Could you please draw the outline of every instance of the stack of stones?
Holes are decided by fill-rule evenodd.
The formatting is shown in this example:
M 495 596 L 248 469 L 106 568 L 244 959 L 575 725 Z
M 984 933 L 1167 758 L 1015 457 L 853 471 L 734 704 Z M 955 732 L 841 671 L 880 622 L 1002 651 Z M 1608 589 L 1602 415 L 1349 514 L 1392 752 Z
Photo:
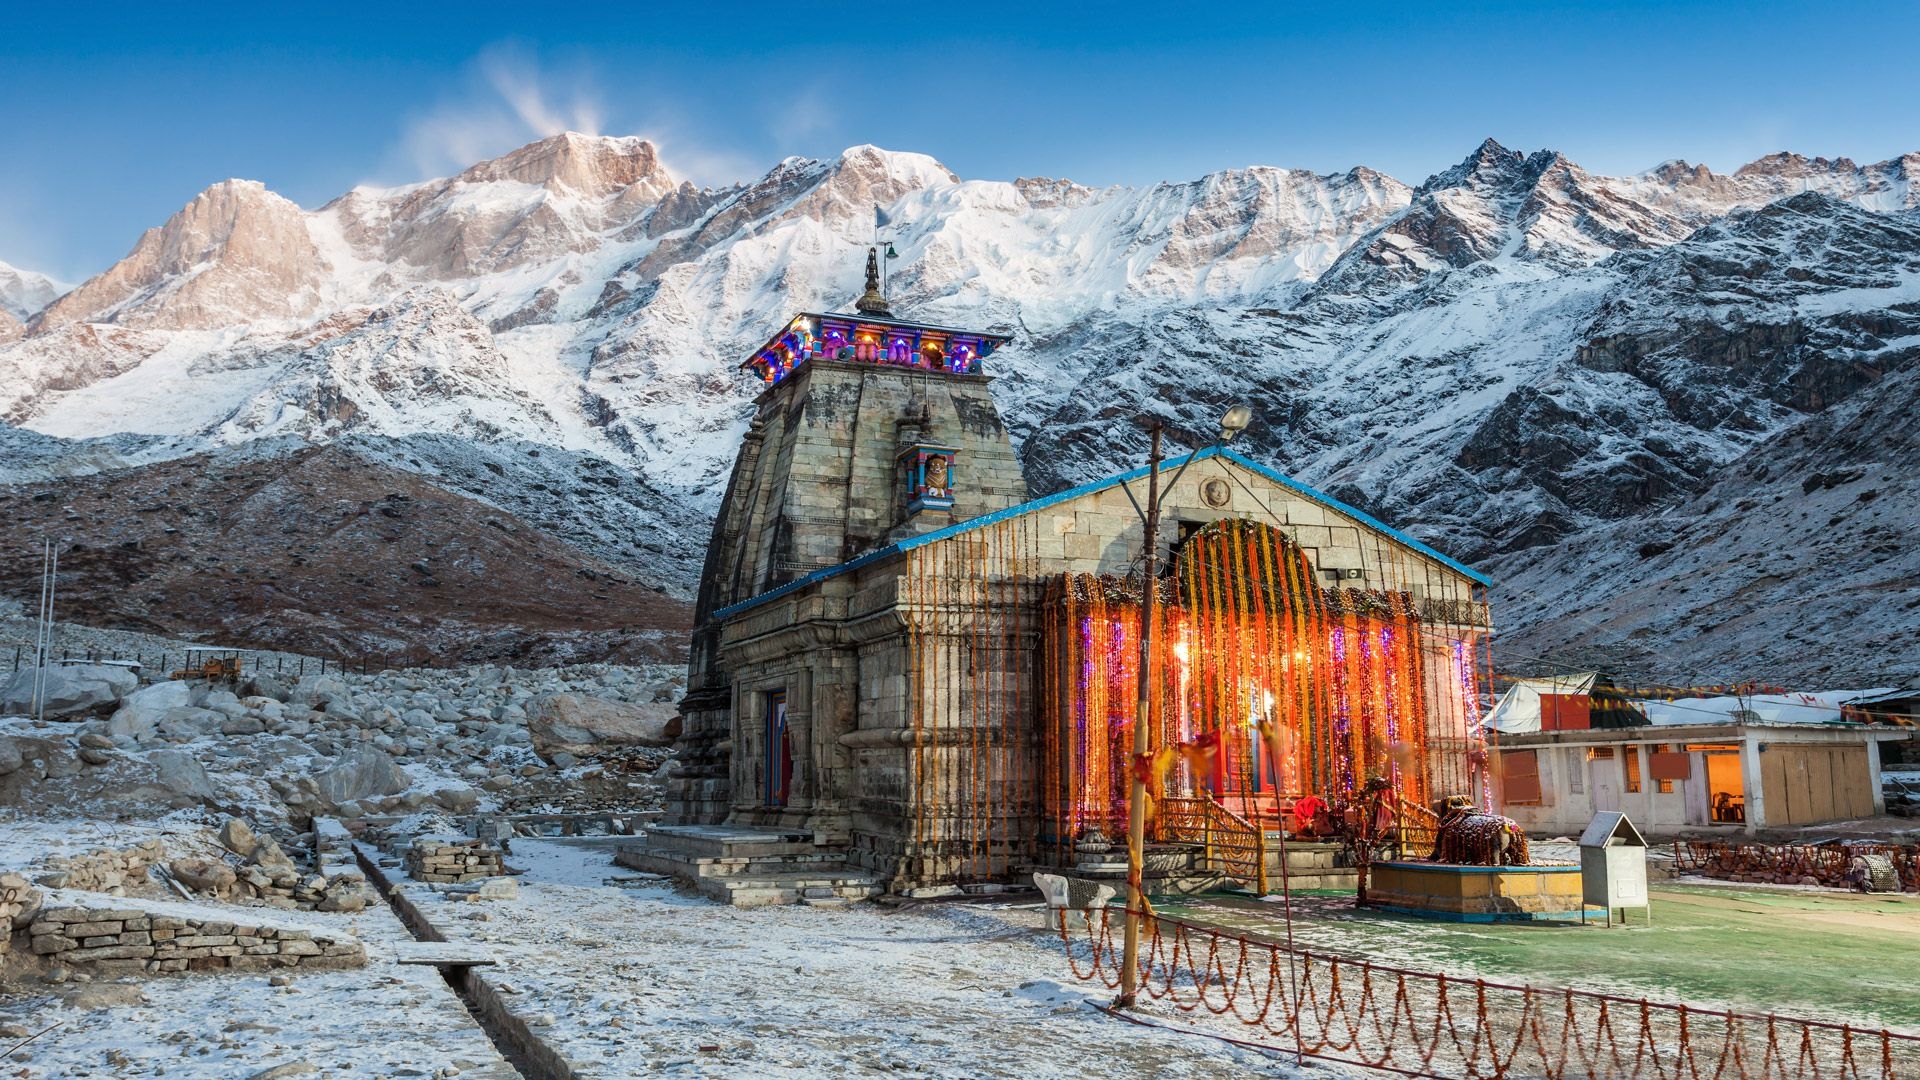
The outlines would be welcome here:
M 258 834 L 238 819 L 228 818 L 219 831 L 220 843 L 229 851 L 246 861 L 237 868 L 220 859 L 180 859 L 170 864 L 170 872 L 182 884 L 201 895 L 218 899 L 251 898 L 278 909 L 311 909 L 329 912 L 356 912 L 364 909 L 373 899 L 359 871 L 344 871 L 330 875 L 302 873 L 273 838 Z
M 456 842 L 418 840 L 407 850 L 406 861 L 408 873 L 415 880 L 434 883 L 460 883 L 505 874 L 500 851 L 479 840 Z
M 83 856 L 49 858 L 45 862 L 51 872 L 39 876 L 38 883 L 51 888 L 70 888 L 125 896 L 128 885 L 137 885 L 146 880 L 149 867 L 165 856 L 165 846 L 162 841 L 152 840 L 125 850 L 102 849 Z
M 41 895 L 24 876 L 14 873 L 0 874 L 0 955 L 4 955 L 10 946 L 12 932 L 25 928 L 31 923 L 41 904 Z
M 350 937 L 315 936 L 312 931 L 246 925 L 156 914 L 141 908 L 109 909 L 61 907 L 43 910 L 29 928 L 32 952 L 48 960 L 107 973 L 166 973 L 188 971 L 251 971 L 294 966 L 362 967 L 366 961 L 364 946 Z

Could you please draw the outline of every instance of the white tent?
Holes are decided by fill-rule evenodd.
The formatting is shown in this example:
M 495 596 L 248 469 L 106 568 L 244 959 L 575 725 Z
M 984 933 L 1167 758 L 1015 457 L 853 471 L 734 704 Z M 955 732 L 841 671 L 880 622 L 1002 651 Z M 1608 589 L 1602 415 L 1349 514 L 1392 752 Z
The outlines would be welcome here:
M 1838 723 L 1843 721 L 1842 706 L 1859 700 L 1883 695 L 1887 691 L 1871 689 L 1802 693 L 1684 698 L 1672 701 L 1642 700 L 1634 702 L 1646 713 L 1653 724 L 1664 726 L 1732 723 L 1738 721 L 1793 724 Z
M 1500 698 L 1482 721 L 1482 728 L 1508 734 L 1536 733 L 1542 729 L 1541 695 L 1545 694 L 1571 696 L 1585 695 L 1590 693 L 1598 673 L 1588 672 L 1547 678 L 1517 680 Z

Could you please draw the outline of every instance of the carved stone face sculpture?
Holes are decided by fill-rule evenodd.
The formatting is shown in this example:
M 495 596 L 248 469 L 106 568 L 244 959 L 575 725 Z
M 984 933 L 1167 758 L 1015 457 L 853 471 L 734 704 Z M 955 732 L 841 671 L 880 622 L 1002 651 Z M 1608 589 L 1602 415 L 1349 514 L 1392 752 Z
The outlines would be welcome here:
M 946 492 L 949 481 L 949 463 L 947 457 L 935 454 L 927 459 L 925 469 L 925 481 L 928 495 L 943 496 Z

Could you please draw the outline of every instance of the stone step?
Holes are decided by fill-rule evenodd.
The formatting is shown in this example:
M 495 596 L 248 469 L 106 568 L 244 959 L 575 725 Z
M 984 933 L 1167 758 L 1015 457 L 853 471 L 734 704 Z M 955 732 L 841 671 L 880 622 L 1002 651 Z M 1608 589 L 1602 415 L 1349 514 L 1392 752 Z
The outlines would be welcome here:
M 787 831 L 717 826 L 655 826 L 645 833 L 645 846 L 653 851 L 679 853 L 691 858 L 740 858 L 747 859 L 792 854 L 809 854 L 817 851 L 810 834 Z
M 843 867 L 839 874 L 822 874 L 818 871 L 790 873 L 769 873 L 737 878 L 704 878 L 697 884 L 702 893 L 741 907 L 800 904 L 819 906 L 841 906 L 851 902 L 868 900 L 884 891 L 873 875 Z

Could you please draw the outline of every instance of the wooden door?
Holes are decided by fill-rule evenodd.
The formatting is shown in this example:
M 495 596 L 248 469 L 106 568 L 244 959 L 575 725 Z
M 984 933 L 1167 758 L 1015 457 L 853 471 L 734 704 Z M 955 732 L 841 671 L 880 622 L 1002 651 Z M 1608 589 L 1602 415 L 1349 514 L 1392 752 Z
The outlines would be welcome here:
M 1622 785 L 1621 762 L 1617 757 L 1594 758 L 1588 763 L 1590 768 L 1589 781 L 1594 812 L 1620 811 L 1620 794 Z

